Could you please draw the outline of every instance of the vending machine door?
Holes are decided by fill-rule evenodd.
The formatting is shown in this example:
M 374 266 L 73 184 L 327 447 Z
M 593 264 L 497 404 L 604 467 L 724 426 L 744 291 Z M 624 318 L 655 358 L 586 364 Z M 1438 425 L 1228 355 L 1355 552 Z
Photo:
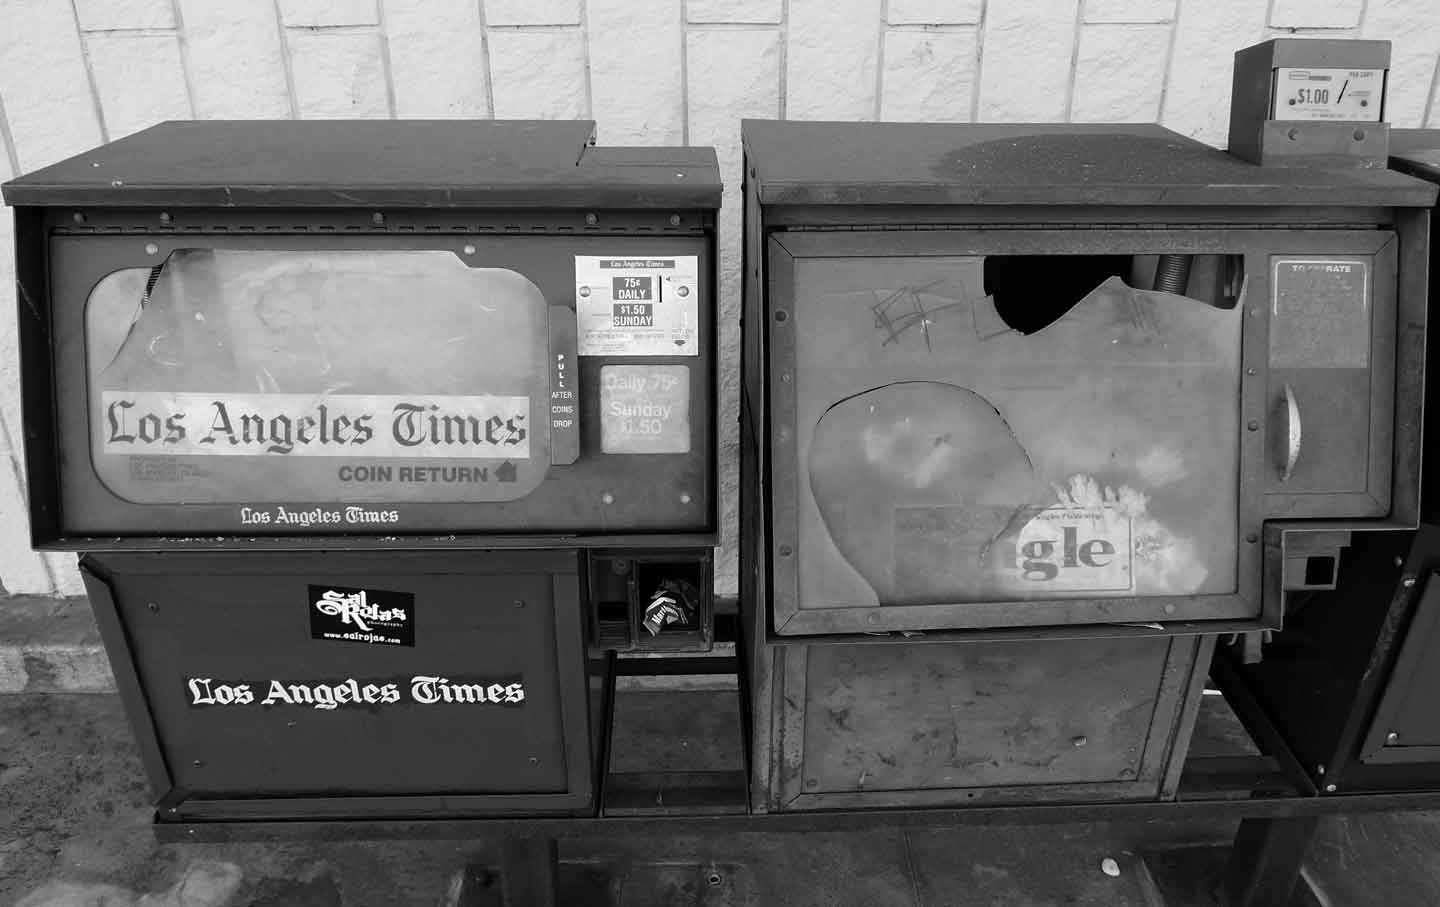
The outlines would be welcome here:
M 255 535 L 444 533 L 704 533 L 713 531 L 711 424 L 713 318 L 707 241 L 702 237 L 409 236 L 319 237 L 297 234 L 282 236 L 53 237 L 56 383 L 60 443 L 61 512 L 66 534 L 232 534 Z
M 365 553 L 89 554 L 82 570 L 156 796 L 177 808 L 171 819 L 416 816 L 586 812 L 592 808 L 601 703 L 584 647 L 576 552 L 393 552 L 380 562 Z
M 1391 507 L 1396 235 L 1387 231 L 1166 230 L 978 230 L 773 233 L 769 240 L 769 363 L 775 630 L 784 634 L 1257 618 L 1261 612 L 1262 521 L 1279 516 L 1384 517 Z M 1195 263 L 1188 290 L 1150 289 L 1157 258 L 1181 253 Z

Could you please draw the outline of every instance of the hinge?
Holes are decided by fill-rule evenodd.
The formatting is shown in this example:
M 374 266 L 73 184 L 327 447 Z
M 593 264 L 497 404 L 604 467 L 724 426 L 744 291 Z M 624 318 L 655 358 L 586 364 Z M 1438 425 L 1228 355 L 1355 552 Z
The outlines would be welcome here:
M 985 231 L 1002 230 L 1008 232 L 1033 231 L 1205 231 L 1248 230 L 1281 231 L 1374 230 L 1393 229 L 1389 226 L 1370 223 L 1214 223 L 1200 222 L 1178 223 L 1160 222 L 1126 223 L 1082 222 L 1054 223 L 1033 222 L 1027 223 L 998 223 L 979 222 L 962 224 L 952 223 L 926 223 L 839 225 L 787 225 L 776 228 L 779 232 L 897 232 L 920 231 Z

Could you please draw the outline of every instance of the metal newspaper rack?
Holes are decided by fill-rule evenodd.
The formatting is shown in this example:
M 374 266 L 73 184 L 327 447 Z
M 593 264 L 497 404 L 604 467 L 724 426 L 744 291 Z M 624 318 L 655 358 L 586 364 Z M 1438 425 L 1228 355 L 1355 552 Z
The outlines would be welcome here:
M 5 199 L 16 208 L 23 389 L 32 538 L 38 547 L 82 551 L 81 567 L 155 794 L 185 818 L 530 814 L 593 814 L 612 652 L 636 648 L 702 652 L 711 645 L 711 558 L 716 535 L 716 391 L 715 215 L 721 191 L 711 149 L 594 147 L 592 122 L 435 122 L 198 122 L 162 124 L 6 184 Z M 395 773 L 420 755 L 424 772 Z
M 1437 549 L 1420 489 L 1433 185 L 1386 169 L 1385 43 L 1275 40 L 1238 54 L 1229 154 L 1155 127 L 746 123 L 740 598 L 711 609 L 710 554 L 716 527 L 715 165 L 708 150 L 590 148 L 590 124 L 169 124 L 6 185 L 16 209 L 31 522 L 37 546 L 81 550 L 93 601 L 157 796 L 155 832 L 162 841 L 501 837 L 506 903 L 557 904 L 557 839 L 592 834 L 654 835 L 1117 820 L 1241 819 L 1225 888 L 1232 904 L 1284 904 L 1320 815 L 1440 807 L 1424 724 L 1360 668 L 1398 659 L 1396 689 L 1425 689 L 1423 643 Z M 616 684 L 630 674 L 733 674 L 743 769 L 614 771 Z M 1351 612 L 1353 663 L 1321 697 L 1347 716 L 1341 736 L 1275 691 L 1295 690 L 1291 641 Z M 380 781 L 357 759 L 338 778 L 320 764 L 327 748 L 372 755 L 386 745 L 346 721 L 363 712 L 405 737 L 412 773 Z M 1190 745 L 1208 672 L 1259 752 L 1199 754 Z M 291 456 L 315 441 L 355 445 L 361 416 L 383 404 L 394 451 Z M 399 449 L 449 426 L 474 457 L 409 458 Z M 1424 137 L 1396 139 L 1396 167 L 1425 176 Z M 279 790 L 262 752 L 302 756 Z M 340 486 L 360 496 L 340 507 L 310 498 Z M 1418 734 L 1404 767 L 1380 765 Z

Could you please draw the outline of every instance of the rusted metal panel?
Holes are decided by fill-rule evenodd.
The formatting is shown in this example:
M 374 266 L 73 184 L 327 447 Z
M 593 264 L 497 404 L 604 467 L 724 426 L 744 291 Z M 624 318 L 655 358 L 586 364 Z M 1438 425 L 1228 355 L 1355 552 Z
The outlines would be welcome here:
M 770 487 L 767 445 L 768 430 L 766 393 L 761 364 L 765 361 L 767 276 L 765 244 L 757 184 L 747 161 L 744 165 L 742 220 L 745 246 L 740 325 L 741 338 L 739 539 L 741 638 L 738 648 L 749 684 L 741 683 L 742 708 L 747 711 L 748 805 L 752 813 L 769 813 L 773 807 L 770 800 L 774 721 L 780 713 L 778 694 L 783 683 L 775 674 L 777 655 L 766 639 L 770 615 L 771 570 L 767 509 Z
M 1016 643 L 793 645 L 777 648 L 786 679 L 776 742 L 774 800 L 783 809 L 893 806 L 1091 798 L 1146 799 L 1172 791 L 1195 715 L 1213 637 L 1046 641 Z
M 1181 683 L 1179 708 L 1175 712 L 1170 732 L 1167 752 L 1156 757 L 1161 763 L 1161 799 L 1172 799 L 1179 789 L 1183 769 L 1199 714 L 1217 638 L 1216 636 L 1201 636 L 1175 641 L 1176 648 L 1189 644 L 1193 649 L 1193 655 L 1187 669 L 1183 664 L 1183 659 L 1171 659 L 1172 664 L 1180 661 L 1179 679 Z
M 1395 420 L 1393 433 L 1392 502 L 1391 518 L 1413 527 L 1428 510 L 1423 501 L 1425 487 L 1419 479 L 1425 471 L 1423 438 L 1427 399 L 1431 388 L 1440 388 L 1427 348 L 1434 343 L 1429 323 L 1430 301 L 1430 273 L 1436 254 L 1431 245 L 1431 211 L 1398 211 L 1396 224 L 1399 243 L 1397 262 L 1397 337 L 1395 343 Z

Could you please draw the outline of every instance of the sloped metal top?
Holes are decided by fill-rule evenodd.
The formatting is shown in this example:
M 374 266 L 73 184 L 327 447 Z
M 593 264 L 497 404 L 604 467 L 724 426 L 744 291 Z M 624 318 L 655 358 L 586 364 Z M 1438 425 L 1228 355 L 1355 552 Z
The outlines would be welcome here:
M 1151 125 L 1051 124 L 932 124 L 745 121 L 742 138 L 763 205 L 985 205 L 1236 206 L 1314 205 L 1335 206 L 1426 206 L 1434 203 L 1436 188 L 1387 170 L 1256 166 L 1166 129 Z
M 170 121 L 18 178 L 4 185 L 4 200 L 11 205 L 176 206 L 308 206 L 716 208 L 722 191 L 715 154 L 710 148 L 591 148 L 595 125 L 592 121 L 345 120 L 341 121 Z
M 1440 129 L 1403 129 L 1391 131 L 1390 152 L 1390 166 L 1396 170 L 1432 181 L 1440 181 Z

